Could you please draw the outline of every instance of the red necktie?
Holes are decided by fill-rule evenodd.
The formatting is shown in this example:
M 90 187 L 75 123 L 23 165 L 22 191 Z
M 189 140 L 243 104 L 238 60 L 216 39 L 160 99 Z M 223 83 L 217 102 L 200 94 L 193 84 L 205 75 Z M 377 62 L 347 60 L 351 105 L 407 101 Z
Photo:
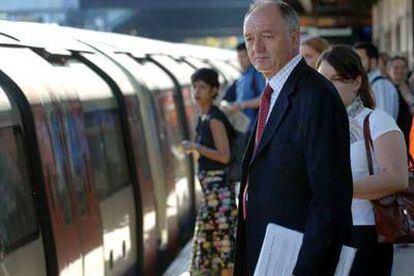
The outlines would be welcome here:
M 270 102 L 273 91 L 272 87 L 268 83 L 265 88 L 263 94 L 261 98 L 258 121 L 256 131 L 255 137 L 255 141 L 253 155 L 254 156 L 260 141 L 262 137 L 270 107 Z M 248 181 L 247 181 L 243 194 L 243 216 L 245 220 L 247 216 L 247 197 L 248 185 L 249 185 Z

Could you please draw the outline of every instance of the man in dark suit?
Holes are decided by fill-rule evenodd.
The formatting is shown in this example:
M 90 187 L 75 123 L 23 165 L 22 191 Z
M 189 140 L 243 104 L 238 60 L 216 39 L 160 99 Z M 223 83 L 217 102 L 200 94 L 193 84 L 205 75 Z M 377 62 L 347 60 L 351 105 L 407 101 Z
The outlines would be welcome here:
M 310 276 L 333 275 L 342 245 L 350 242 L 352 222 L 351 212 L 352 186 L 349 151 L 349 134 L 347 114 L 336 90 L 330 82 L 314 70 L 307 66 L 305 62 L 299 55 L 299 22 L 297 13 L 288 5 L 280 1 L 265 0 L 255 3 L 247 14 L 244 21 L 244 34 L 249 56 L 255 68 L 266 76 L 267 82 L 261 101 L 259 114 L 244 156 L 242 167 L 242 184 L 240 190 L 235 275 L 253 275 L 264 238 L 267 225 L 273 223 L 304 233 L 303 242 L 293 274 Z

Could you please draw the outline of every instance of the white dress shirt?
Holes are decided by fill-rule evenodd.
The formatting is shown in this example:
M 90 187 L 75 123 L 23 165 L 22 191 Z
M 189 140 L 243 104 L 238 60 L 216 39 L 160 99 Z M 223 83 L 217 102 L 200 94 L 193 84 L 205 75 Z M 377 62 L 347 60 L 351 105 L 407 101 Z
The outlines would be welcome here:
M 283 87 L 294 68 L 298 65 L 302 58 L 302 57 L 299 53 L 298 55 L 291 59 L 286 65 L 267 81 L 268 84 L 272 87 L 273 91 L 272 96 L 271 94 L 270 106 L 266 121 L 267 122 L 278 97 Z

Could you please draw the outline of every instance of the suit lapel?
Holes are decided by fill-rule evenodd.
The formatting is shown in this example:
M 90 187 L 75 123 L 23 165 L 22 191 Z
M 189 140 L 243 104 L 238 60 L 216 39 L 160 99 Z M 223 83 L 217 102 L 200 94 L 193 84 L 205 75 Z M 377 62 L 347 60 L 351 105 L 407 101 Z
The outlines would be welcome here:
M 252 158 L 253 153 L 254 149 L 254 143 L 256 130 L 258 118 L 257 117 L 253 126 L 251 135 L 250 136 L 243 155 L 242 162 L 242 180 L 244 177 L 246 173 L 247 175 L 247 168 Z
M 279 126 L 288 109 L 290 104 L 289 100 L 289 96 L 295 91 L 295 87 L 298 79 L 300 75 L 306 67 L 305 61 L 302 59 L 289 76 L 280 93 L 273 108 L 272 109 L 269 118 L 267 122 L 260 142 L 257 149 L 251 159 L 249 164 L 252 164 L 253 162 L 263 149 L 269 142 L 271 138 L 275 133 Z

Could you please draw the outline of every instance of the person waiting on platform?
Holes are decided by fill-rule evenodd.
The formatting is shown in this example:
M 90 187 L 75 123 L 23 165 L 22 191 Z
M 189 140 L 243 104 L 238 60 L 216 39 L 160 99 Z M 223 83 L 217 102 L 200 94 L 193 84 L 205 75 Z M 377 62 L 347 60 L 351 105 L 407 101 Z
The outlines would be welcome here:
M 232 103 L 231 108 L 232 111 L 237 111 L 241 110 L 245 115 L 249 117 L 250 121 L 250 125 L 248 131 L 246 135 L 246 140 L 250 136 L 251 130 L 255 121 L 260 103 L 260 97 L 264 88 L 265 84 L 265 80 L 262 74 L 257 71 L 252 65 L 248 56 L 245 43 L 240 43 L 237 47 L 237 54 L 239 63 L 242 69 L 242 74 L 237 81 L 235 86 L 236 90 L 235 101 Z
M 390 62 L 390 57 L 388 53 L 384 52 L 380 52 L 382 53 L 379 53 L 378 67 L 379 71 L 382 76 L 389 77 L 388 66 L 389 60 Z
M 354 247 L 358 248 L 350 275 L 391 275 L 393 259 L 393 244 L 379 244 L 377 240 L 373 207 L 370 200 L 376 200 L 404 189 L 408 186 L 406 151 L 403 135 L 392 117 L 380 109 L 374 109 L 374 101 L 371 95 L 368 79 L 358 54 L 349 46 L 336 46 L 323 53 L 318 61 L 318 71 L 331 81 L 337 89 L 342 100 L 346 107 L 349 118 L 351 151 L 351 166 L 353 178 L 353 198 L 352 205 L 353 229 L 353 239 Z M 364 120 L 368 115 L 369 127 L 373 144 L 373 167 L 374 175 L 369 175 L 368 162 L 364 138 Z
M 226 179 L 225 170 L 229 164 L 230 158 L 230 146 L 233 129 L 223 112 L 218 109 L 212 102 L 217 95 L 219 87 L 218 73 L 211 69 L 203 68 L 196 71 L 191 77 L 193 97 L 200 110 L 196 132 L 196 142 L 183 141 L 182 145 L 185 151 L 194 155 L 198 160 L 198 176 L 203 192 L 203 200 L 197 216 L 195 230 L 191 268 L 192 275 L 233 275 L 236 220 L 237 211 L 235 201 L 235 194 L 234 187 Z
M 363 66 L 365 71 L 368 75 L 369 80 L 373 93 L 377 109 L 380 109 L 385 111 L 396 120 L 397 120 L 399 110 L 398 98 L 398 94 L 393 84 L 387 77 L 382 75 L 378 67 L 379 57 L 379 53 L 377 47 L 373 44 L 369 42 L 358 42 L 353 46 L 355 50 L 360 57 Z
M 399 103 L 399 111 L 397 119 L 397 124 L 403 133 L 407 143 L 409 143 L 409 139 L 411 126 L 412 122 L 412 116 L 414 113 L 414 96 L 410 88 L 408 81 L 408 62 L 406 58 L 401 56 L 395 56 L 390 60 L 388 65 L 389 69 L 389 75 L 396 88 L 398 93 Z
M 308 65 L 315 69 L 316 69 L 316 63 L 318 59 L 322 52 L 326 50 L 329 46 L 329 44 L 324 38 L 318 37 L 314 37 L 303 40 L 301 43 L 300 49 L 300 53 L 303 57 Z

